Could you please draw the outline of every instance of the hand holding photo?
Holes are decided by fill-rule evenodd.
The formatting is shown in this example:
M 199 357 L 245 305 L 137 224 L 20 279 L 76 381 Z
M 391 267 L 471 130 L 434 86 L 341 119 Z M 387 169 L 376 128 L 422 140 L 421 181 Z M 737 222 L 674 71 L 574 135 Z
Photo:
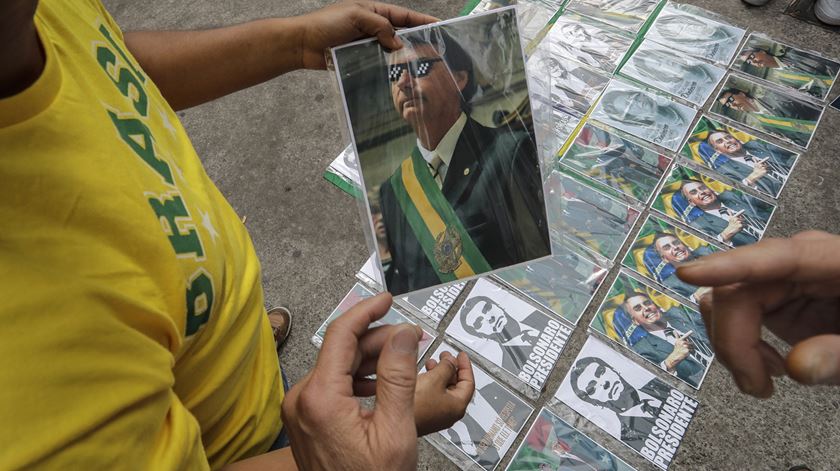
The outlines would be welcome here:
M 514 8 L 507 8 L 432 25 L 397 32 L 405 47 L 395 51 L 385 51 L 377 41 L 367 40 L 336 48 L 332 52 L 364 184 L 367 205 L 378 244 L 383 241 L 391 260 L 384 273 L 386 288 L 395 295 L 461 279 L 548 255 L 550 251 L 539 165 L 533 134 L 524 63 Z

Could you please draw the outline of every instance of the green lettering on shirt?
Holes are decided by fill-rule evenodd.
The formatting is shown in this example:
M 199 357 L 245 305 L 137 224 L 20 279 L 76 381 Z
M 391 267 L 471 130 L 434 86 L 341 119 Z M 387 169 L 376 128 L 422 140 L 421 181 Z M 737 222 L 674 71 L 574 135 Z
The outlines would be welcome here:
M 194 228 L 190 228 L 179 226 L 179 222 L 192 221 L 189 213 L 183 201 L 180 196 L 176 195 L 162 200 L 152 196 L 148 200 L 153 210 L 160 220 L 162 226 L 176 252 L 180 256 L 189 255 L 201 258 L 204 254 L 202 244 L 198 234 Z
M 141 72 L 141 71 L 134 67 L 133 63 L 129 60 L 126 54 L 113 38 L 110 32 L 104 24 L 100 24 L 99 29 L 100 32 L 105 38 L 114 48 L 120 55 L 123 60 L 134 73 L 136 77 L 138 77 L 141 82 L 145 82 L 145 76 Z
M 97 61 L 106 74 L 113 82 L 117 87 L 121 94 L 132 101 L 135 109 L 141 116 L 146 117 L 148 112 L 148 97 L 140 81 L 128 68 L 121 66 L 117 67 L 116 56 L 108 47 L 100 46 L 96 49 Z M 117 76 L 116 78 L 107 66 L 112 65 Z
M 152 134 L 149 128 L 141 120 L 134 118 L 120 118 L 113 112 L 109 110 L 108 113 L 120 136 L 127 145 L 147 164 L 156 172 L 161 176 L 166 183 L 173 185 L 174 183 L 171 170 L 167 162 L 157 157 L 155 153 Z
M 209 319 L 214 299 L 214 290 L 212 280 L 207 272 L 203 269 L 199 268 L 190 279 L 190 284 L 187 290 L 186 295 L 187 314 L 185 332 L 186 337 L 192 335 L 198 331 L 200 327 L 206 323 Z

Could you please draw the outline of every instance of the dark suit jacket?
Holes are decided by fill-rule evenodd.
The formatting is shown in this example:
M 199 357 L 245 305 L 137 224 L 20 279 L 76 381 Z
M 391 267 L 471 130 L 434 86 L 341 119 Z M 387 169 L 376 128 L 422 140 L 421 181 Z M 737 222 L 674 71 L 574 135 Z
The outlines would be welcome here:
M 644 443 L 651 431 L 655 423 L 656 418 L 665 400 L 670 394 L 671 387 L 657 378 L 652 379 L 639 390 L 659 400 L 661 403 L 656 407 L 649 403 L 646 407 L 652 418 L 627 416 L 617 415 L 621 424 L 621 440 L 626 444 L 635 450 L 639 451 L 644 447 Z
M 690 331 L 694 331 L 689 338 L 695 345 L 695 349 L 711 352 L 705 328 L 700 319 L 692 319 L 676 308 L 666 311 L 663 315 L 663 319 L 676 329 L 684 333 Z M 673 344 L 652 334 L 647 334 L 630 348 L 645 358 L 657 364 L 662 363 L 673 349 Z M 700 382 L 705 374 L 706 366 L 702 364 L 693 357 L 689 356 L 677 365 L 676 376 L 695 387 L 699 386 Z
M 498 268 L 550 254 L 541 180 L 536 150 L 529 135 L 525 132 L 486 128 L 469 118 L 458 140 L 443 183 L 442 191 L 474 242 L 492 268 Z M 399 294 L 439 284 L 439 279 L 402 211 L 389 180 L 380 186 L 380 204 L 393 263 L 385 274 L 387 287 L 392 294 Z
M 736 247 L 754 243 L 758 241 L 758 238 L 744 230 L 751 220 L 756 222 L 756 229 L 763 230 L 765 227 L 770 217 L 771 211 L 768 206 L 760 207 L 748 199 L 730 191 L 724 191 L 718 195 L 719 200 L 728 207 L 736 211 L 744 210 L 743 214 L 747 219 L 744 229 L 737 233 L 729 242 Z M 728 223 L 726 220 L 710 214 L 704 213 L 703 215 L 692 221 L 689 225 L 696 228 L 705 233 L 714 236 L 718 235 L 727 227 Z

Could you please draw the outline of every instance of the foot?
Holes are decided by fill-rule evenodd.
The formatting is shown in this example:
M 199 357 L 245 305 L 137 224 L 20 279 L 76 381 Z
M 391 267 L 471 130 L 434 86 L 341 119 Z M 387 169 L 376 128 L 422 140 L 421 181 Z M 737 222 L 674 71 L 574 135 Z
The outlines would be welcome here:
M 815 16 L 822 22 L 834 26 L 840 25 L 840 0 L 817 0 L 814 7 Z
M 283 345 L 288 338 L 291 328 L 292 320 L 290 311 L 286 307 L 281 306 L 268 309 L 268 316 L 273 332 L 277 351 Z

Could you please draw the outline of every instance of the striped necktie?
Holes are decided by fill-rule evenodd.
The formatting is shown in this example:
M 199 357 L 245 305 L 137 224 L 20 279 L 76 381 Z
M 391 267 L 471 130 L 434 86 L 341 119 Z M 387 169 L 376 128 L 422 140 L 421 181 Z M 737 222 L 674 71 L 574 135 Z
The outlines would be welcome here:
M 432 162 L 428 164 L 433 177 L 438 185 L 438 188 L 442 188 L 443 180 L 445 175 L 446 165 L 439 156 L 435 154 L 435 156 L 432 161 Z

